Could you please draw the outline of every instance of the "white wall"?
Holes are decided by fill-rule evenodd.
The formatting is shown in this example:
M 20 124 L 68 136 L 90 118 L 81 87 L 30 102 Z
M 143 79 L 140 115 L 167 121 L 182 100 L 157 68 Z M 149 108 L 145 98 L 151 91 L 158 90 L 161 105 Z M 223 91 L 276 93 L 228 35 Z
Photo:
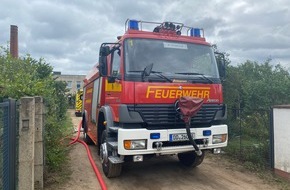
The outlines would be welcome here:
M 274 168 L 285 172 L 290 173 L 290 106 L 278 106 L 273 108 L 273 117 L 274 137 Z
M 84 85 L 83 80 L 85 79 L 85 75 L 54 75 L 54 77 L 55 77 L 57 81 L 64 81 L 66 82 L 71 81 L 71 86 L 72 87 L 68 88 L 70 94 L 76 94 L 77 90 L 78 90 L 77 87 L 77 81 L 80 81 L 81 82 L 80 89 L 83 89 L 83 83 Z

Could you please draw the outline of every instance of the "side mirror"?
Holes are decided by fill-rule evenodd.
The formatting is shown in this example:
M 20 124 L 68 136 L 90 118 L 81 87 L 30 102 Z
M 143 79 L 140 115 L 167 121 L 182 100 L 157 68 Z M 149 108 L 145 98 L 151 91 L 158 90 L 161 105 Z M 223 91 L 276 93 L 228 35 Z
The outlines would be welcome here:
M 105 56 L 100 56 L 99 59 L 99 68 L 98 66 L 99 70 L 100 76 L 107 76 L 107 69 L 108 71 L 107 63 L 107 57 Z
M 100 48 L 99 57 L 99 71 L 101 76 L 107 76 L 108 67 L 107 66 L 107 57 L 110 53 L 110 47 L 108 46 L 103 46 L 103 44 Z
M 108 77 L 108 71 L 107 56 L 111 54 L 114 51 L 119 48 L 120 44 L 118 43 L 103 43 L 100 48 L 99 53 L 99 70 L 100 76 L 106 77 L 107 75 Z M 111 49 L 110 46 L 117 46 L 115 47 L 113 48 L 115 49 Z
M 223 79 L 226 77 L 226 70 L 225 61 L 225 57 L 223 53 L 215 52 L 215 55 L 216 59 L 219 72 L 220 77 Z
M 100 50 L 99 55 L 102 56 L 108 56 L 110 53 L 110 47 L 105 45 L 104 47 L 103 44 L 100 48 Z

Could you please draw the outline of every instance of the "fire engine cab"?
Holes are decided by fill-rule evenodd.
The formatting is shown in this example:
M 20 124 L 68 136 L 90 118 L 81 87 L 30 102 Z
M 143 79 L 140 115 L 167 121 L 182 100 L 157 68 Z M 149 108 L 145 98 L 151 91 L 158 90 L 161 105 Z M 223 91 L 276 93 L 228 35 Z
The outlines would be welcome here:
M 218 154 L 222 147 L 227 146 L 228 128 L 224 122 L 226 118 L 226 106 L 223 102 L 221 79 L 225 76 L 225 68 L 223 55 L 219 54 L 217 59 L 212 47 L 205 39 L 203 29 L 186 26 L 182 23 L 166 22 L 161 23 L 133 20 L 128 19 L 125 24 L 125 34 L 118 37 L 118 41 L 114 43 L 102 43 L 99 52 L 99 63 L 95 65 L 84 81 L 82 125 L 84 129 L 84 137 L 86 142 L 96 144 L 99 148 L 99 152 L 104 174 L 108 177 L 115 177 L 120 175 L 122 168 L 122 163 L 128 161 L 140 162 L 157 155 L 177 155 L 180 162 L 186 166 L 195 167 L 202 163 L 206 149 Z M 197 112 L 189 121 L 189 136 L 186 131 L 186 125 L 179 110 L 178 100 L 183 97 L 192 97 L 202 100 L 202 104 Z M 194 142 L 195 146 L 188 140 L 190 135 Z

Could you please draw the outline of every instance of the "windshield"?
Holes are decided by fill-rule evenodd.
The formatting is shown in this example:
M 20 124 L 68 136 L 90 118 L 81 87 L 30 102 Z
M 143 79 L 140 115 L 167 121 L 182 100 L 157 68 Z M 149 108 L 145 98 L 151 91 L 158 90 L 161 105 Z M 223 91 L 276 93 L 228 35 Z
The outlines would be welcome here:
M 209 46 L 197 44 L 181 42 L 177 42 L 161 40 L 143 39 L 127 39 L 125 42 L 125 67 L 127 75 L 132 74 L 143 71 L 146 66 L 153 63 L 153 70 L 162 73 L 162 74 L 172 78 L 195 78 L 199 75 L 209 78 L 219 78 L 217 66 L 213 51 L 211 47 Z

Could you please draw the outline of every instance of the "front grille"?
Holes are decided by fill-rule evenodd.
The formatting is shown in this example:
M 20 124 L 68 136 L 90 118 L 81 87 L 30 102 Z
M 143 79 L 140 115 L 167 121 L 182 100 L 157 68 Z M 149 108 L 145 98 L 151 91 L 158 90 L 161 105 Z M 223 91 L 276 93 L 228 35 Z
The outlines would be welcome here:
M 177 113 L 173 104 L 161 104 L 153 105 L 139 104 L 137 105 L 128 105 L 129 112 L 130 111 L 134 111 L 139 112 L 146 124 L 148 129 L 157 129 L 166 128 L 183 128 L 185 125 L 184 121 L 181 118 L 179 113 Z M 194 117 L 191 118 L 191 125 L 196 127 L 209 126 L 211 122 L 212 122 L 217 111 L 223 109 L 223 105 L 221 104 L 212 104 L 208 105 L 204 104 Z

